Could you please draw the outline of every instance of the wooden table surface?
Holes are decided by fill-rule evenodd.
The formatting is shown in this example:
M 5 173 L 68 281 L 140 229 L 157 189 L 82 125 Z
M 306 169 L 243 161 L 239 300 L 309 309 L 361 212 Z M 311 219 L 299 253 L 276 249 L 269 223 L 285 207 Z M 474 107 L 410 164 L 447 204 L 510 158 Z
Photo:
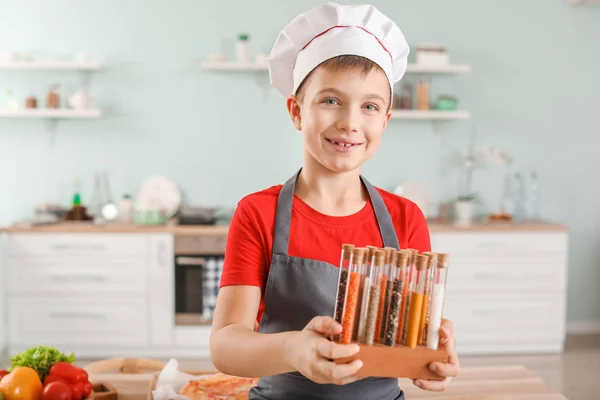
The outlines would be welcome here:
M 400 379 L 399 383 L 405 394 L 407 400 L 417 399 L 426 400 L 552 400 L 567 400 L 567 398 L 553 390 L 541 379 L 523 366 L 513 366 L 462 368 L 460 376 L 452 382 L 448 390 L 441 392 L 432 392 L 424 391 L 414 386 L 410 380 Z M 92 375 L 90 377 L 92 381 L 99 380 L 110 381 L 119 393 L 119 400 L 148 400 L 149 386 L 153 375 L 149 374 L 131 375 Z

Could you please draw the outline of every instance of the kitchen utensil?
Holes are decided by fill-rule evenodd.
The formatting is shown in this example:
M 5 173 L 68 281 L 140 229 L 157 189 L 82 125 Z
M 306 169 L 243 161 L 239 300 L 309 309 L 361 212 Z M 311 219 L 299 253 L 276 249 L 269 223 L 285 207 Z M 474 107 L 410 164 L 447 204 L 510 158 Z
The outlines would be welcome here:
M 107 202 L 103 205 L 101 214 L 104 219 L 108 221 L 115 221 L 118 215 L 119 211 L 118 207 L 112 199 L 112 198 L 107 171 L 103 174 L 104 178 L 104 183 Z
M 136 198 L 137 205 L 142 209 L 160 209 L 168 219 L 174 216 L 178 210 L 181 202 L 181 194 L 179 188 L 174 182 L 163 176 L 152 176 L 143 183 L 138 191 Z

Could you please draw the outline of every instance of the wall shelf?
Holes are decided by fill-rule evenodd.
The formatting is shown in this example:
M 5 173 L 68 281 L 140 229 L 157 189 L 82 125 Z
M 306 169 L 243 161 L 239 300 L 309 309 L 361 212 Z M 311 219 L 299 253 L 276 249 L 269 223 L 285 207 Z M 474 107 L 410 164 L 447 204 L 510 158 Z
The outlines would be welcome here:
M 30 109 L 8 110 L 0 110 L 0 118 L 19 118 L 26 119 L 24 118 L 37 119 L 83 119 L 98 118 L 101 114 L 100 110 L 93 109 L 89 110 L 56 109 Z
M 71 62 L 53 61 L 9 61 L 5 62 L 0 62 L 0 70 L 48 70 L 79 71 L 89 71 L 101 69 L 100 63 L 86 62 L 79 62 L 75 61 Z
M 264 63 L 241 63 L 233 61 L 209 61 L 201 64 L 203 68 L 209 70 L 232 71 L 268 71 L 268 64 Z M 465 73 L 470 72 L 471 69 L 469 65 L 451 64 L 444 66 L 432 66 L 413 64 L 409 64 L 407 68 L 407 73 L 445 73 L 449 74 L 456 73 Z
M 469 112 L 465 111 L 450 111 L 428 110 L 392 110 L 391 119 L 425 120 L 435 121 L 454 120 L 464 120 L 470 118 Z

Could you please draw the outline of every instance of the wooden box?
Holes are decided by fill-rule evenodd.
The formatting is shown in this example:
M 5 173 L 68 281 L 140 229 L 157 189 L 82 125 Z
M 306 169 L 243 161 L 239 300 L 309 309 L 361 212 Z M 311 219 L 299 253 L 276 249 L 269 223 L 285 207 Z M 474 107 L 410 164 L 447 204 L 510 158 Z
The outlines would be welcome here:
M 446 349 L 433 350 L 423 346 L 418 346 L 413 349 L 407 346 L 399 345 L 393 347 L 376 344 L 370 346 L 359 343 L 360 351 L 356 356 L 336 360 L 336 363 L 346 363 L 359 358 L 363 362 L 363 366 L 356 375 L 362 378 L 367 377 L 384 377 L 418 379 L 437 380 L 443 380 L 444 378 L 437 375 L 429 369 L 429 365 L 433 362 L 448 362 L 449 356 Z

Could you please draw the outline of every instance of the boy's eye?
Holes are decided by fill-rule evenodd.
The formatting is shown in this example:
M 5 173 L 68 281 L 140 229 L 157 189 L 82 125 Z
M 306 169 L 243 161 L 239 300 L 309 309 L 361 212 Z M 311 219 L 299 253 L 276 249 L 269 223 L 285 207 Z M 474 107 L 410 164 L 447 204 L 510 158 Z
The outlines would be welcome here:
M 373 104 L 368 104 L 364 106 L 370 111 L 377 111 L 379 108 L 378 109 L 377 105 Z
M 328 98 L 324 100 L 323 99 L 323 103 L 332 105 L 339 104 L 337 100 L 333 98 Z

